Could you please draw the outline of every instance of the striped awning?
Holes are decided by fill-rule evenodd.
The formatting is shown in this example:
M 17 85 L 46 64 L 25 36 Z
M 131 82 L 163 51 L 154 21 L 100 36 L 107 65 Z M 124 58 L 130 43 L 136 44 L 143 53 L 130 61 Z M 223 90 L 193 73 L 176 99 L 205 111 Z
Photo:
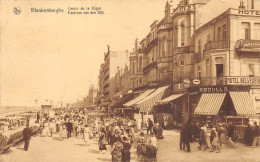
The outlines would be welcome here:
M 124 104 L 123 105 L 127 107 L 129 107 L 135 104 L 149 95 L 154 91 L 156 90 L 154 89 L 150 89 L 148 90 L 147 90 L 143 93 L 135 98 Z
M 185 94 L 174 94 L 170 96 L 157 102 L 159 104 L 167 104 L 172 101 L 184 95 Z
M 219 111 L 224 99 L 226 95 L 226 93 L 203 93 L 196 108 L 194 112 L 194 114 L 201 115 L 217 115 Z
M 156 103 L 157 102 L 166 97 L 170 94 L 170 89 L 169 87 L 171 86 L 163 86 L 165 87 L 161 87 L 157 89 L 152 93 L 144 99 L 136 103 L 136 107 L 141 109 L 140 110 L 141 112 L 144 111 L 149 111 Z
M 237 113 L 237 115 L 244 116 L 251 116 L 257 113 L 256 112 L 256 111 L 253 105 L 253 101 L 250 96 L 248 92 L 229 92 L 230 95 L 234 106 Z

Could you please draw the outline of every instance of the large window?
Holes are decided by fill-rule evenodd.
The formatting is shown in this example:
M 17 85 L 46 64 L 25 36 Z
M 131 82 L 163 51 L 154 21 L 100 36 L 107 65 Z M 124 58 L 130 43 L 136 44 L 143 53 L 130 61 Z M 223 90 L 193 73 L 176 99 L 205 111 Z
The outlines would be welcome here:
M 197 68 L 197 78 L 201 78 L 201 70 L 199 65 Z
M 210 43 L 211 41 L 211 37 L 209 33 L 207 36 L 207 43 Z
M 140 56 L 139 61 L 139 68 L 141 71 L 142 67 L 142 63 L 143 61 L 142 56 Z
M 256 40 L 260 40 L 260 23 L 255 23 L 254 26 L 254 35 L 253 33 L 254 36 L 255 41 Z
M 242 34 L 242 39 L 249 40 L 250 38 L 250 23 L 244 22 L 241 24 Z
M 222 28 L 222 32 L 223 30 L 222 34 L 222 38 L 223 40 L 227 40 L 227 33 L 226 24 L 224 24 Z
M 220 41 L 221 39 L 221 28 L 220 26 L 217 30 L 217 41 Z
M 181 46 L 185 46 L 185 27 L 183 22 L 181 25 Z

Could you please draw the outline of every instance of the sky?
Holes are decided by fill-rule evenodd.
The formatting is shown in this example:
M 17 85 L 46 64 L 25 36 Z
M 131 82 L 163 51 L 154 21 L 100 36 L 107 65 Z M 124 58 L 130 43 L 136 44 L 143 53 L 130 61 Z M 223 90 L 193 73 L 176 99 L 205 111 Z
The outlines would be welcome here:
M 47 100 L 52 100 L 54 105 L 59 105 L 60 101 L 67 102 L 74 102 L 81 99 L 87 95 L 88 87 L 92 84 L 97 85 L 100 66 L 104 58 L 104 54 L 107 50 L 108 43 L 112 51 L 133 50 L 135 38 L 143 39 L 149 33 L 150 29 L 149 27 L 154 20 L 160 20 L 164 15 L 164 7 L 167 0 L 129 0 L 125 1 L 119 0 L 80 0 L 76 1 L 50 0 L 27 1 L 23 0 L 0 0 L 1 35 L 1 52 L 1 106 L 34 106 L 36 98 L 39 104 L 43 103 Z M 101 7 L 105 14 L 103 15 L 75 15 L 67 14 L 68 7 L 97 7 Z M 64 13 L 39 13 L 31 12 L 31 8 L 51 8 L 55 9 L 59 8 L 64 9 Z M 16 15 L 12 12 L 14 7 L 20 7 L 22 14 Z

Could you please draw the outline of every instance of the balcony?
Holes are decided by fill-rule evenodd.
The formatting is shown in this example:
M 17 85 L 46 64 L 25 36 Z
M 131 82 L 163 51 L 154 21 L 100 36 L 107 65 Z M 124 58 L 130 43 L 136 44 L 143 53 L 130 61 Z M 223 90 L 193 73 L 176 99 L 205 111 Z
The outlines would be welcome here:
M 157 61 L 156 61 L 154 62 L 153 62 L 149 64 L 143 68 L 143 72 L 145 72 L 150 69 L 152 69 L 152 68 L 157 66 Z
M 183 47 L 179 47 L 174 49 L 173 53 L 176 54 L 184 54 L 194 52 L 194 46 L 187 46 Z
M 211 51 L 209 50 L 222 49 L 226 49 L 230 47 L 230 42 L 228 41 L 217 41 L 213 42 L 210 42 L 205 45 L 205 46 L 204 52 Z
M 246 55 L 256 57 L 260 57 L 260 40 L 238 40 L 235 45 L 235 47 L 239 55 Z
M 204 78 L 200 78 L 200 86 L 210 86 L 223 85 L 227 85 L 225 79 L 225 77 L 202 77 Z
M 145 49 L 146 54 L 152 47 L 158 43 L 158 38 L 156 38 L 154 39 L 148 43 Z
M 162 30 L 169 29 L 171 26 L 171 24 L 163 24 L 159 26 L 158 30 Z

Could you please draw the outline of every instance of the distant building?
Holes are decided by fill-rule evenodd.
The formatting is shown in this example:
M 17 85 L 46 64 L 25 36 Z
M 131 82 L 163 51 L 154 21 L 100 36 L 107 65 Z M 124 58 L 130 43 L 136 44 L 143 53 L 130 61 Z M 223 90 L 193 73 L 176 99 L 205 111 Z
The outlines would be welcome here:
M 108 50 L 105 54 L 104 52 L 104 62 L 101 67 L 100 69 L 99 80 L 99 91 L 98 95 L 102 97 L 99 97 L 101 102 L 103 101 L 103 103 L 111 101 L 111 100 L 114 96 L 114 90 L 119 91 L 119 85 L 114 86 L 114 80 L 117 79 L 119 83 L 118 77 L 119 79 L 118 75 L 120 75 L 120 71 L 126 67 L 124 66 L 129 66 L 129 55 L 127 50 L 125 51 L 110 51 L 110 49 L 108 45 Z

